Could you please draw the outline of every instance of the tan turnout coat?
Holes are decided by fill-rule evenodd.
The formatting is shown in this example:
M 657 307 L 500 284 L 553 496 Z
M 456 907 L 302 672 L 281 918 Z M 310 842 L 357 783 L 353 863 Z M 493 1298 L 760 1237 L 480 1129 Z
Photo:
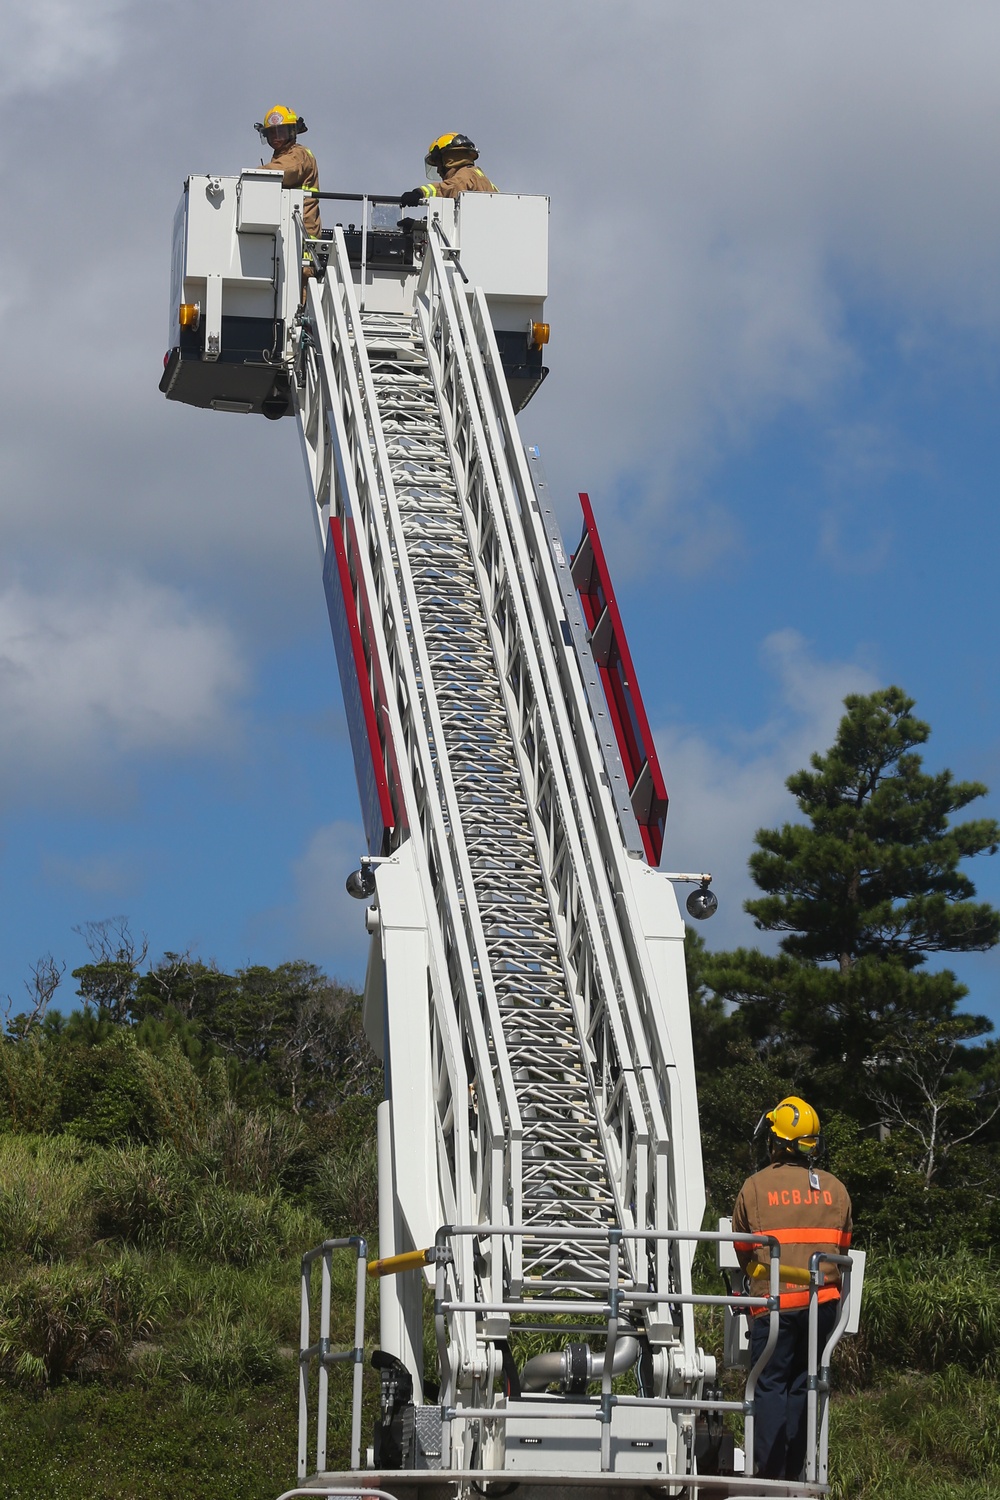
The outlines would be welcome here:
M 831 1173 L 794 1160 L 783 1159 L 770 1164 L 746 1180 L 736 1200 L 732 1221 L 734 1232 L 765 1233 L 779 1240 L 781 1264 L 808 1270 L 811 1256 L 820 1249 L 843 1255 L 850 1248 L 852 1231 L 851 1200 L 843 1184 Z M 768 1268 L 771 1259 L 768 1246 L 737 1241 L 735 1248 L 745 1270 L 755 1262 Z M 782 1309 L 807 1306 L 809 1292 L 803 1287 L 781 1282 L 780 1304 Z M 820 1262 L 830 1283 L 819 1289 L 818 1300 L 822 1302 L 839 1298 L 839 1271 L 833 1264 Z
M 322 231 L 318 200 L 315 195 L 319 192 L 319 180 L 318 169 L 314 154 L 307 148 L 295 142 L 280 147 L 274 153 L 270 162 L 263 165 L 269 170 L 281 170 L 284 188 L 302 188 L 305 192 L 303 211 L 303 224 L 306 235 L 317 239 Z

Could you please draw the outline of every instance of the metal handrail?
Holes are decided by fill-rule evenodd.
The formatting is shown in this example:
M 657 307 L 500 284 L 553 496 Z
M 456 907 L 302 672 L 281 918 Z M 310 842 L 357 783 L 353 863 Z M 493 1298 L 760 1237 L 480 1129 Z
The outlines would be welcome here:
M 329 1367 L 336 1363 L 353 1362 L 351 1443 L 351 1468 L 360 1468 L 361 1412 L 368 1243 L 361 1235 L 328 1240 L 302 1255 L 300 1321 L 298 1478 L 305 1478 L 308 1468 L 308 1399 L 309 1369 L 314 1358 L 318 1363 L 318 1398 L 316 1448 L 316 1472 L 322 1472 L 326 1468 L 329 1394 Z M 354 1249 L 356 1259 L 354 1346 L 345 1350 L 332 1350 L 330 1346 L 332 1293 L 332 1257 L 336 1250 Z M 322 1261 L 320 1317 L 318 1339 L 312 1342 L 312 1300 L 311 1287 L 313 1268 L 317 1259 Z
M 743 1403 L 704 1402 L 695 1396 L 641 1398 L 644 1405 L 687 1410 L 732 1410 L 744 1413 L 747 1452 L 753 1455 L 754 1395 L 758 1377 L 770 1358 L 777 1340 L 780 1278 L 780 1244 L 772 1235 L 738 1232 L 665 1230 L 622 1230 L 614 1226 L 603 1229 L 565 1225 L 556 1227 L 591 1241 L 605 1241 L 608 1247 L 608 1300 L 598 1303 L 577 1299 L 543 1302 L 531 1298 L 495 1304 L 468 1304 L 448 1299 L 447 1279 L 451 1256 L 438 1253 L 435 1292 L 435 1327 L 441 1374 L 442 1452 L 451 1448 L 451 1423 L 457 1420 L 506 1420 L 502 1411 L 491 1408 L 464 1408 L 457 1403 L 456 1377 L 448 1337 L 448 1315 L 475 1309 L 481 1313 L 500 1312 L 516 1315 L 518 1311 L 557 1313 L 586 1311 L 607 1318 L 607 1335 L 599 1404 L 593 1404 L 593 1413 L 601 1422 L 601 1472 L 610 1471 L 612 1409 L 632 1398 L 616 1397 L 611 1389 L 614 1348 L 618 1336 L 619 1312 L 635 1305 L 676 1303 L 693 1309 L 693 1305 L 725 1305 L 766 1310 L 769 1316 L 768 1341 L 760 1358 L 749 1373 Z M 619 1262 L 619 1244 L 628 1239 L 720 1243 L 750 1243 L 768 1247 L 770 1254 L 768 1295 L 723 1297 L 666 1291 L 645 1292 L 622 1285 Z M 445 1225 L 439 1229 L 435 1244 L 441 1253 L 452 1239 L 492 1235 L 533 1238 L 552 1231 L 516 1225 Z
M 358 1487 L 306 1487 L 293 1488 L 284 1492 L 277 1500 L 292 1500 L 296 1497 L 314 1496 L 319 1497 L 345 1496 L 354 1497 L 359 1500 L 396 1500 L 396 1497 L 381 1489 Z
M 447 1297 L 448 1255 L 441 1253 L 452 1238 L 498 1235 L 529 1239 L 552 1232 L 522 1225 L 443 1225 L 435 1238 L 438 1249 L 435 1297 L 435 1326 L 442 1376 L 441 1407 L 443 1448 L 450 1447 L 452 1421 L 506 1421 L 514 1414 L 509 1408 L 465 1407 L 458 1403 L 447 1334 L 448 1315 L 474 1310 L 482 1314 L 501 1313 L 516 1317 L 520 1312 L 557 1315 L 582 1312 L 607 1319 L 608 1330 L 600 1397 L 586 1397 L 578 1402 L 579 1411 L 561 1410 L 561 1418 L 595 1416 L 602 1422 L 601 1471 L 609 1470 L 611 1413 L 615 1406 L 637 1406 L 689 1411 L 728 1411 L 744 1414 L 747 1473 L 753 1474 L 753 1461 L 756 1385 L 776 1346 L 779 1328 L 781 1269 L 779 1240 L 765 1233 L 666 1230 L 654 1231 L 562 1227 L 590 1241 L 606 1240 L 609 1251 L 608 1299 L 600 1301 L 574 1298 L 546 1301 L 529 1297 L 493 1303 L 465 1303 Z M 620 1312 L 652 1303 L 732 1307 L 747 1312 L 755 1308 L 768 1312 L 768 1338 L 757 1361 L 749 1371 L 742 1401 L 709 1400 L 690 1396 L 635 1397 L 611 1393 L 611 1368 Z M 766 1245 L 770 1253 L 767 1295 L 724 1295 L 645 1290 L 622 1285 L 618 1264 L 618 1246 L 627 1239 Z M 810 1259 L 806 1480 L 826 1484 L 828 1468 L 829 1362 L 850 1314 L 851 1257 L 818 1251 Z M 824 1284 L 823 1262 L 836 1264 L 844 1272 L 839 1316 L 818 1360 L 818 1292 Z
M 830 1388 L 829 1365 L 833 1350 L 843 1335 L 851 1311 L 851 1289 L 852 1259 L 849 1255 L 815 1252 L 810 1258 L 807 1411 L 807 1445 L 806 1476 L 809 1481 L 827 1482 L 828 1468 L 829 1403 Z M 837 1319 L 824 1347 L 821 1360 L 818 1360 L 818 1291 L 824 1284 L 824 1272 L 821 1262 L 831 1263 L 840 1268 L 842 1275 L 840 1305 Z M 819 1440 L 817 1444 L 817 1423 L 819 1427 Z
M 445 1252 L 449 1239 L 499 1235 L 519 1238 L 544 1236 L 548 1231 L 519 1225 L 445 1225 L 437 1234 L 435 1320 L 442 1381 L 441 1407 L 443 1451 L 451 1446 L 451 1424 L 456 1421 L 504 1422 L 516 1414 L 511 1408 L 467 1407 L 459 1404 L 448 1334 L 449 1315 L 471 1311 L 560 1314 L 582 1310 L 606 1319 L 607 1329 L 600 1396 L 584 1397 L 560 1413 L 563 1418 L 596 1419 L 601 1422 L 601 1469 L 609 1472 L 612 1413 L 615 1407 L 637 1407 L 694 1412 L 705 1411 L 741 1413 L 744 1417 L 747 1472 L 752 1475 L 756 1385 L 777 1341 L 781 1283 L 780 1244 L 770 1235 L 741 1232 L 598 1230 L 585 1225 L 576 1232 L 590 1240 L 606 1240 L 609 1255 L 607 1299 L 598 1302 L 573 1299 L 542 1301 L 528 1297 L 494 1304 L 468 1304 L 447 1298 L 448 1267 L 455 1261 Z M 612 1393 L 611 1380 L 620 1313 L 652 1302 L 767 1310 L 769 1319 L 768 1340 L 748 1376 L 742 1401 L 725 1401 L 693 1396 L 634 1396 Z M 313 1358 L 319 1363 L 316 1447 L 316 1473 L 326 1469 L 330 1366 L 340 1362 L 353 1362 L 351 1468 L 360 1469 L 361 1409 L 368 1246 L 363 1236 L 327 1240 L 302 1256 L 299 1434 L 299 1479 L 306 1477 L 308 1462 L 308 1379 Z M 754 1296 L 648 1292 L 622 1284 L 617 1254 L 622 1239 L 641 1238 L 709 1243 L 749 1243 L 767 1246 L 770 1252 L 768 1293 Z M 829 1361 L 850 1315 L 852 1257 L 818 1251 L 810 1258 L 806 1482 L 826 1484 L 828 1472 L 829 1404 Z M 333 1253 L 349 1249 L 355 1251 L 356 1271 L 354 1346 L 341 1350 L 330 1349 Z M 842 1272 L 842 1295 L 838 1319 L 819 1356 L 818 1294 L 824 1283 L 823 1263 L 838 1265 Z M 312 1341 L 312 1271 L 317 1260 L 323 1262 L 319 1335 Z M 305 1489 L 287 1491 L 284 1500 L 294 1495 L 352 1495 L 384 1498 L 385 1492 L 372 1489 Z

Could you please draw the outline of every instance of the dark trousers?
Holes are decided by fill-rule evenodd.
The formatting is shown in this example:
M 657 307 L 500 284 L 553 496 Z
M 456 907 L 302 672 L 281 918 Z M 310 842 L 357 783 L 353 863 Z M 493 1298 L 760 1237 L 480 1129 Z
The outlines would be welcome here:
M 779 1313 L 779 1327 L 776 1345 L 757 1382 L 754 1406 L 754 1471 L 761 1478 L 799 1480 L 805 1466 L 807 1441 L 808 1309 Z M 834 1301 L 821 1304 L 818 1310 L 818 1360 L 835 1322 L 839 1303 Z M 750 1345 L 753 1364 L 761 1356 L 768 1338 L 770 1318 L 765 1314 L 751 1320 Z

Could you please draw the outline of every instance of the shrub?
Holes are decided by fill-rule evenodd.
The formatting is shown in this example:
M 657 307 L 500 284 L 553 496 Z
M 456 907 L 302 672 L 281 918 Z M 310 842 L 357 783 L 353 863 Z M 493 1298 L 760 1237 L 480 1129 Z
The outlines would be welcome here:
M 900 1259 L 888 1261 L 870 1260 L 864 1287 L 859 1336 L 843 1342 L 836 1358 L 847 1378 L 865 1382 L 887 1367 L 934 1372 L 953 1366 L 994 1375 L 1000 1370 L 1000 1289 L 996 1284 L 995 1268 L 989 1257 L 960 1252 L 931 1262 Z
M 62 1080 L 51 1048 L 36 1030 L 19 1039 L 0 1037 L 0 1124 L 6 1130 L 36 1132 L 47 1130 L 58 1117 L 62 1087 Z
M 261 1324 L 235 1321 L 222 1314 L 198 1322 L 185 1331 L 175 1357 L 176 1367 L 183 1378 L 213 1389 L 231 1390 L 240 1386 L 262 1385 L 274 1380 L 282 1369 L 282 1360 L 274 1337 Z
M 196 1148 L 195 1157 L 202 1170 L 217 1176 L 228 1186 L 240 1191 L 266 1193 L 282 1186 L 286 1169 L 294 1156 L 302 1149 L 307 1133 L 304 1123 L 293 1116 L 260 1109 L 243 1109 L 227 1100 L 209 1118 Z
M 55 1385 L 68 1378 L 105 1375 L 121 1367 L 136 1341 L 148 1337 L 154 1327 L 153 1306 L 132 1266 L 123 1260 L 93 1271 L 65 1265 L 49 1268 L 34 1268 L 0 1294 L 0 1372 L 13 1383 L 31 1386 Z
M 252 1266 L 273 1257 L 304 1250 L 319 1235 L 319 1228 L 307 1213 L 291 1204 L 278 1193 L 265 1196 L 236 1192 L 219 1183 L 209 1182 L 191 1202 L 178 1229 L 178 1242 L 181 1248 L 193 1255 L 240 1266 Z
M 114 1148 L 108 1151 L 96 1173 L 93 1194 L 96 1228 L 99 1235 L 137 1246 L 153 1246 L 171 1242 L 180 1220 L 191 1204 L 195 1189 L 190 1170 L 170 1146 Z
M 353 1152 L 328 1152 L 316 1162 L 311 1197 L 326 1233 L 332 1235 L 347 1235 L 357 1233 L 374 1234 L 378 1219 L 377 1148 L 370 1140 Z
M 23 1135 L 0 1135 L 0 1253 L 25 1255 L 33 1260 L 51 1260 L 86 1245 L 92 1237 L 92 1218 L 88 1200 L 92 1167 L 92 1153 L 73 1138 Z

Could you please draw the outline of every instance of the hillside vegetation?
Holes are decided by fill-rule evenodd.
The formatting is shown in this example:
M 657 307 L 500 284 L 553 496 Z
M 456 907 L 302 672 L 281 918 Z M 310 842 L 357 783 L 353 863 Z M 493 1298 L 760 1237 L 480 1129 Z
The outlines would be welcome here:
M 382 1074 L 362 1035 L 359 999 L 303 962 L 227 973 L 174 953 L 147 967 L 145 950 L 121 919 L 85 929 L 93 961 L 74 972 L 81 1007 L 65 1017 L 50 1009 L 62 972 L 51 958 L 35 967 L 26 1012 L 8 1019 L 0 1046 L 0 1414 L 9 1496 L 133 1497 L 155 1483 L 172 1496 L 276 1496 L 294 1476 L 298 1256 L 325 1236 L 376 1231 L 375 1114 Z M 787 782 L 797 802 L 797 821 L 759 833 L 750 866 L 762 894 L 746 904 L 761 930 L 782 933 L 779 952 L 711 953 L 689 933 L 688 972 L 711 1225 L 730 1209 L 742 1179 L 759 1165 L 755 1123 L 787 1093 L 805 1094 L 822 1116 L 831 1163 L 854 1198 L 856 1244 L 869 1252 L 861 1334 L 837 1351 L 831 1446 L 835 1494 L 853 1500 L 977 1500 L 1000 1494 L 1000 1294 L 994 1248 L 1000 1239 L 1000 1060 L 988 1020 L 958 1008 L 966 993 L 950 970 L 927 971 L 928 955 L 990 949 L 1000 935 L 1000 914 L 976 898 L 962 861 L 997 851 L 1000 829 L 992 820 L 951 821 L 986 788 L 924 771 L 917 749 L 930 734 L 898 688 L 848 700 L 834 746 Z M 334 1390 L 330 1464 L 347 1465 L 347 1380 Z M 336 1338 L 351 1343 L 352 1266 L 339 1265 Z M 717 1348 L 720 1325 L 705 1316 L 704 1342 Z
M 238 1482 L 242 1494 L 274 1497 L 294 1479 L 299 1256 L 326 1236 L 374 1228 L 376 1215 L 374 1116 L 380 1073 L 360 1034 L 360 1001 L 303 963 L 229 976 L 170 957 L 143 975 L 128 948 L 127 929 L 113 957 L 77 973 L 82 993 L 104 986 L 101 1000 L 69 1015 L 27 1013 L 11 1024 L 0 1047 L 0 1418 L 5 1495 L 138 1496 L 152 1475 L 174 1496 L 206 1496 Z M 336 1336 L 351 1342 L 353 1264 L 336 1265 Z M 346 1411 L 337 1410 L 333 1438 L 346 1443 Z

